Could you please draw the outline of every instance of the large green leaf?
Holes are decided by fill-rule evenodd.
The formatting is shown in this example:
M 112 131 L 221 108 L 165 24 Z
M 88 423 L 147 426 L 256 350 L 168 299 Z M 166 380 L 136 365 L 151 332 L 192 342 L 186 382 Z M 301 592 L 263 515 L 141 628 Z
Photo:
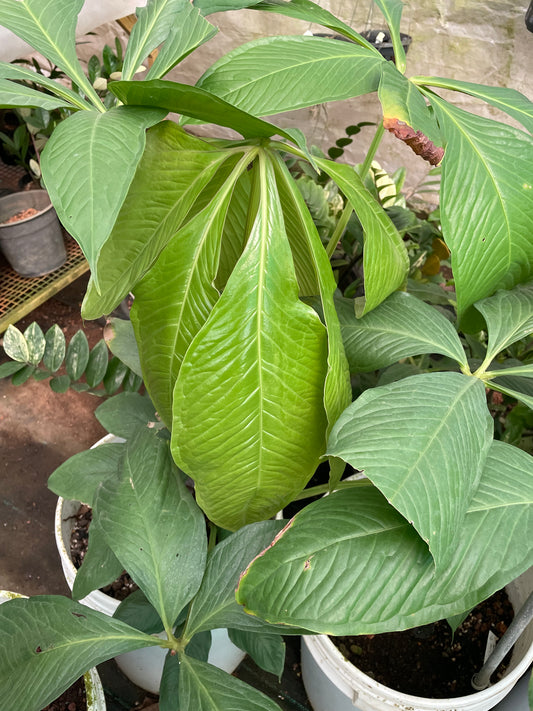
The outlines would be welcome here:
M 375 53 L 379 53 L 377 49 L 369 42 L 350 27 L 326 10 L 309 0 L 265 0 L 262 2 L 254 3 L 253 9 L 277 13 L 309 22 L 319 24 L 340 34 L 367 48 Z
M 226 212 L 226 218 L 223 229 L 219 263 L 215 284 L 218 290 L 222 291 L 244 248 L 251 228 L 251 220 L 253 216 L 249 214 L 252 209 L 251 197 L 252 193 L 252 178 L 254 171 L 247 170 L 240 175 L 234 186 L 230 203 Z
M 362 316 L 376 307 L 394 291 L 400 288 L 405 284 L 409 267 L 409 258 L 401 236 L 385 211 L 365 187 L 361 179 L 352 167 L 323 159 L 315 159 L 318 164 L 338 185 L 355 211 L 364 229 L 365 241 L 363 259 L 365 297 L 360 301 L 356 301 L 356 315 Z
M 109 235 L 125 198 L 144 149 L 146 128 L 165 117 L 159 109 L 141 109 L 121 106 L 102 114 L 92 111 L 80 111 L 60 123 L 47 143 L 41 157 L 41 163 L 44 181 L 58 215 L 66 229 L 79 243 L 91 267 L 93 279 L 98 289 L 97 259 L 101 249 Z
M 241 581 L 236 598 L 247 610 L 272 622 L 298 625 L 320 633 L 333 634 L 371 634 L 404 629 L 433 622 L 473 607 L 530 567 L 533 562 L 533 552 L 529 544 L 533 534 L 532 504 L 533 500 L 533 458 L 521 450 L 500 442 L 493 442 L 480 483 L 459 532 L 458 540 L 450 565 L 438 575 L 426 545 L 409 525 L 374 487 L 357 487 L 338 492 L 310 505 L 296 516 L 275 544 L 254 561 Z
M 185 634 L 189 638 L 201 631 L 225 627 L 244 630 L 265 630 L 266 624 L 256 617 L 247 615 L 235 600 L 235 591 L 241 574 L 253 559 L 257 555 L 268 546 L 283 527 L 283 522 L 275 521 L 264 521 L 244 527 L 217 545 L 209 556 L 204 577 L 201 586 L 190 607 Z
M 431 102 L 435 109 L 447 145 L 442 165 L 441 212 L 443 235 L 450 249 L 456 289 L 458 314 L 462 317 L 469 306 L 500 288 L 510 288 L 533 276 L 533 242 L 531 238 L 533 227 L 533 139 L 512 127 L 470 114 L 431 95 Z
M 222 232 L 226 218 L 226 212 L 235 182 L 241 173 L 246 170 L 249 160 L 247 154 L 239 162 L 231 175 L 206 207 L 179 230 L 164 250 L 154 266 L 142 281 L 135 287 L 135 299 L 131 315 L 139 347 L 146 385 L 162 419 L 168 426 L 172 421 L 173 389 L 186 352 L 196 334 L 204 324 L 220 295 L 213 284 L 218 266 Z
M 98 487 L 103 480 L 108 478 L 117 479 L 120 469 L 120 464 L 124 451 L 124 445 L 117 443 L 105 443 L 74 455 L 57 468 L 49 477 L 47 485 L 50 490 L 62 498 L 77 500 L 92 506 L 94 502 L 95 494 Z
M 184 654 L 180 656 L 179 691 L 179 711 L 280 711 L 280 707 L 261 692 L 236 678 L 209 664 Z
M 379 82 L 383 58 L 356 44 L 311 36 L 284 36 L 262 38 L 246 44 L 230 52 L 211 66 L 199 80 L 197 86 L 216 95 L 235 106 L 256 116 L 265 116 L 321 103 L 363 95 L 377 90 Z
M 148 130 L 145 151 L 112 232 L 101 250 L 97 265 L 99 290 L 92 276 L 82 308 L 82 313 L 85 318 L 93 319 L 111 312 L 154 263 L 161 251 L 180 227 L 195 200 L 220 166 L 230 154 L 224 151 L 214 149 L 209 143 L 188 135 L 173 122 L 165 121 Z
M 267 138 L 277 134 L 294 142 L 291 134 L 248 113 L 201 88 L 164 80 L 146 80 L 141 82 L 114 82 L 109 85 L 110 90 L 124 103 L 137 106 L 156 107 L 169 111 L 179 113 L 202 121 L 232 128 L 246 138 L 262 137 Z
M 488 336 L 487 353 L 483 365 L 488 365 L 498 353 L 502 351 L 510 345 L 530 335 L 533 331 L 533 283 L 525 285 L 519 286 L 509 291 L 501 290 L 492 296 L 478 302 L 474 305 L 481 313 L 485 319 L 487 326 Z
M 217 31 L 190 2 L 182 0 L 180 8 L 164 44 L 160 49 L 156 58 L 146 76 L 146 80 L 161 78 L 183 59 L 195 49 L 215 35 Z
M 343 346 L 339 322 L 333 299 L 336 285 L 327 254 L 301 193 L 282 160 L 278 158 L 275 167 L 280 196 L 286 200 L 283 205 L 285 223 L 292 226 L 292 236 L 291 247 L 296 254 L 295 263 L 302 262 L 305 266 L 300 271 L 307 280 L 307 273 L 312 270 L 311 283 L 315 282 L 319 293 L 328 341 L 328 368 L 324 388 L 324 406 L 328 422 L 328 432 L 351 400 L 351 389 L 348 366 Z M 342 475 L 345 465 L 330 459 L 330 481 L 332 488 Z M 300 273 L 296 270 L 297 278 Z
M 261 1 L 259 0 L 193 0 L 193 5 L 199 8 L 203 15 L 213 14 L 212 13 L 230 10 L 237 10 L 250 7 Z
M 104 401 L 95 411 L 95 416 L 102 426 L 110 433 L 127 440 L 133 437 L 139 428 L 154 426 L 157 420 L 154 406 L 148 396 L 133 392 L 122 392 Z
M 93 591 L 109 585 L 119 578 L 123 571 L 123 567 L 110 548 L 96 521 L 91 521 L 87 549 L 84 556 L 82 565 L 77 572 L 72 590 L 73 599 L 80 601 Z
M 395 59 L 395 63 L 399 71 L 403 73 L 406 67 L 405 51 L 401 40 L 400 31 L 400 24 L 403 7 L 404 4 L 402 0 L 374 0 L 376 4 L 384 15 L 389 29 L 394 50 Z
M 112 317 L 107 320 L 104 330 L 104 339 L 110 351 L 126 365 L 138 376 L 142 376 L 139 354 L 131 322 L 129 319 L 123 319 L 116 317 Z
M 138 7 L 136 11 L 137 20 L 131 32 L 124 58 L 122 73 L 122 79 L 130 81 L 138 68 L 150 53 L 167 39 L 172 27 L 179 21 L 177 17 L 189 0 L 148 0 L 146 7 Z
M 276 635 L 254 631 L 234 630 L 229 628 L 228 635 L 230 639 L 234 644 L 247 653 L 260 668 L 277 676 L 280 681 L 284 670 L 286 648 L 285 643 L 280 635 Z
M 46 110 L 52 110 L 58 108 L 73 108 L 72 104 L 62 99 L 36 90 L 21 84 L 16 83 L 5 79 L 0 79 L 0 107 L 8 107 L 12 106 L 21 107 L 39 107 Z
M 521 123 L 531 132 L 533 132 L 533 103 L 521 93 L 513 89 L 498 87 L 488 86 L 451 79 L 428 76 L 416 76 L 409 79 L 415 84 L 453 90 L 471 95 L 488 103 L 503 111 Z
M 99 663 L 115 656 L 135 649 L 157 645 L 161 640 L 141 633 L 125 624 L 70 600 L 59 596 L 40 596 L 28 599 L 14 599 L 0 605 L 0 693 L 3 711 L 20 711 L 22 702 L 25 711 L 38 711 L 54 700 L 86 671 Z
M 259 169 L 260 191 L 259 208 L 248 243 L 209 318 L 189 347 L 176 382 L 173 409 L 172 448 L 177 464 L 195 480 L 197 500 L 208 516 L 224 528 L 235 529 L 247 523 L 272 516 L 306 485 L 324 451 L 326 422 L 323 399 L 327 352 L 326 332 L 315 312 L 299 301 L 291 254 L 284 227 L 273 171 L 266 154 L 261 153 Z
M 423 96 L 416 85 L 399 72 L 390 61 L 382 65 L 382 75 L 378 91 L 378 95 L 382 106 L 384 121 L 395 119 L 402 122 L 411 127 L 415 131 L 420 131 L 434 142 L 440 143 L 441 139 L 438 125 L 430 111 Z
M 458 373 L 445 372 L 415 375 L 390 384 L 365 391 L 341 416 L 332 431 L 328 444 L 328 453 L 341 458 L 365 474 L 381 491 L 392 505 L 409 521 L 428 544 L 435 561 L 437 571 L 442 572 L 451 559 L 466 511 L 475 492 L 492 439 L 493 421 L 487 408 L 484 384 L 478 379 Z
M 199 587 L 203 576 L 206 554 L 206 539 L 204 518 L 185 485 L 182 475 L 173 464 L 167 441 L 160 439 L 152 430 L 144 429 L 128 442 L 122 463 L 121 480 L 105 480 L 98 491 L 95 506 L 95 516 L 109 546 L 158 612 L 167 631 L 171 630 L 174 620 Z
M 88 110 L 94 108 L 78 94 L 62 84 L 28 68 L 14 64 L 4 62 L 0 62 L 0 78 L 5 79 L 27 81 L 38 84 L 47 89 L 56 96 L 61 98 L 71 106 Z M 45 96 L 41 92 L 41 96 Z
M 340 321 L 345 350 L 352 373 L 373 371 L 390 365 L 403 358 L 428 353 L 436 353 L 450 357 L 461 365 L 466 365 L 466 356 L 460 340 L 452 324 L 434 308 L 405 292 L 395 292 L 370 313 L 359 319 L 355 315 L 353 300 L 337 298 L 335 302 Z
M 103 113 L 104 106 L 83 71 L 77 58 L 75 38 L 78 15 L 85 0 L 5 0 L 0 3 L 0 24 L 13 32 L 65 72 L 87 95 Z

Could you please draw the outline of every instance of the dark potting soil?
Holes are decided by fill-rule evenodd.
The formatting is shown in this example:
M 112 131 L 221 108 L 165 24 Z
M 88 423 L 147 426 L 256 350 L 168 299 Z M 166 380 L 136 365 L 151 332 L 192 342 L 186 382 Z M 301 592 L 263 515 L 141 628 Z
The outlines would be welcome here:
M 92 519 L 92 509 L 83 503 L 75 516 L 75 524 L 71 532 L 70 547 L 71 557 L 75 567 L 79 569 L 81 566 L 87 550 L 88 544 L 88 532 L 90 523 Z M 101 591 L 120 601 L 124 599 L 138 588 L 129 575 L 124 571 L 120 577 L 111 584 L 101 588 Z
M 55 701 L 44 708 L 43 711 L 86 711 L 87 707 L 86 702 L 85 686 L 83 678 L 80 678 Z
M 475 692 L 471 685 L 471 678 L 483 665 L 489 630 L 499 639 L 506 630 L 514 615 L 513 609 L 505 590 L 501 590 L 473 609 L 452 638 L 451 627 L 443 620 L 436 623 L 400 632 L 361 636 L 335 637 L 330 638 L 345 657 L 367 675 L 388 687 L 403 693 L 429 698 L 445 698 L 470 695 Z M 510 652 L 492 677 L 491 682 L 499 681 L 510 662 Z

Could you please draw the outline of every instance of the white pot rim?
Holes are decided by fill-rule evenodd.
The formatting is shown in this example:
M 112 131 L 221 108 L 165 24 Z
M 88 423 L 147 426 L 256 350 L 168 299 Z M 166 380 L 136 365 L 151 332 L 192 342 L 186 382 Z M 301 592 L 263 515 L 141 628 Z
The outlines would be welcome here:
M 335 673 L 340 676 L 347 685 L 351 687 L 355 683 L 390 694 L 391 689 L 373 679 L 359 669 L 344 657 L 340 651 L 327 635 L 302 635 L 302 643 L 306 645 L 312 655 L 320 655 L 322 664 L 327 656 L 325 667 L 331 659 L 335 667 Z M 464 696 L 434 699 L 407 694 L 394 690 L 395 700 L 400 704 L 417 707 L 423 699 L 458 709 L 467 708 L 471 704 L 473 698 L 480 701 L 491 698 L 503 687 L 512 687 L 528 669 L 533 660 L 533 642 L 518 664 L 500 680 L 486 689 Z

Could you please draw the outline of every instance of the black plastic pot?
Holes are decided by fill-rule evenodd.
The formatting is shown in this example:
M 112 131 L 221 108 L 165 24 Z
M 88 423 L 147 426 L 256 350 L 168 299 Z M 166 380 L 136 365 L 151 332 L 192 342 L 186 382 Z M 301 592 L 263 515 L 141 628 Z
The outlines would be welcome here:
M 365 39 L 375 46 L 385 59 L 392 61 L 394 61 L 394 56 L 393 45 L 391 41 L 390 33 L 386 30 L 368 30 L 360 33 Z M 409 47 L 412 40 L 412 38 L 408 35 L 401 33 L 400 36 L 404 50 L 407 53 Z

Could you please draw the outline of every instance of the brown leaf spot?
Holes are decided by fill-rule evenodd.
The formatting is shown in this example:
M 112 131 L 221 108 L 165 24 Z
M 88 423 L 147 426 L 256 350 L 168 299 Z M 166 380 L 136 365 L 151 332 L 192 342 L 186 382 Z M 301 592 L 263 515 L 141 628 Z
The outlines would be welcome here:
M 414 131 L 414 129 L 396 118 L 385 117 L 383 121 L 383 127 L 411 147 L 414 152 L 432 165 L 437 165 L 442 161 L 444 154 L 444 149 L 435 145 L 427 136 L 420 131 Z
M 42 652 L 42 648 L 39 646 L 38 646 L 35 651 L 36 653 L 40 653 Z

